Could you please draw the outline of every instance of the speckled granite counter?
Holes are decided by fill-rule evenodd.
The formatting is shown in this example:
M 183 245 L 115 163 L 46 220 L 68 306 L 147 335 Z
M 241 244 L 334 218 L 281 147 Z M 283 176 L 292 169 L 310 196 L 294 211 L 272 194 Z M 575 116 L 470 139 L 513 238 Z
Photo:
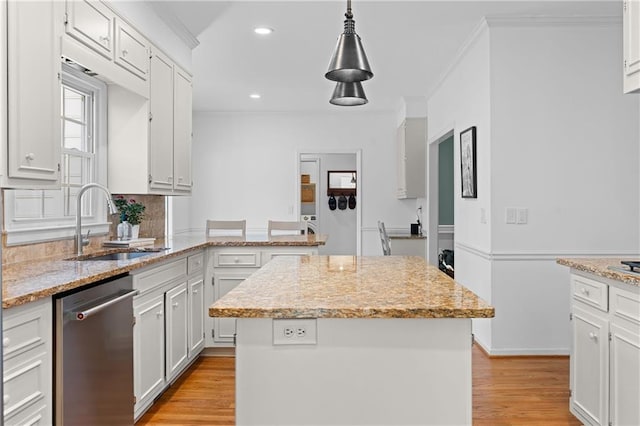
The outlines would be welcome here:
M 624 266 L 619 263 L 623 260 L 635 260 L 640 259 L 640 255 L 626 258 L 558 258 L 556 263 L 581 271 L 590 273 L 595 275 L 614 280 L 619 281 L 635 286 L 640 286 L 640 274 L 628 273 L 618 270 L 609 269 L 609 266 L 620 268 Z
M 270 262 L 210 307 L 209 316 L 216 317 L 272 318 L 489 318 L 494 316 L 494 309 L 473 293 L 418 257 L 390 256 L 376 257 L 328 256 L 313 256 L 300 258 L 284 257 Z
M 416 240 L 420 240 L 427 239 L 427 235 L 422 235 L 408 234 L 404 233 L 406 234 L 390 234 L 388 235 L 390 239 L 399 239 L 397 240 L 403 239 Z
M 170 249 L 131 260 L 105 261 L 84 261 L 59 259 L 17 263 L 2 266 L 3 303 L 3 308 L 8 308 L 73 289 L 150 265 L 208 247 L 247 246 L 316 246 L 325 244 L 327 237 L 323 235 L 295 236 L 280 236 L 269 239 L 265 236 L 231 237 L 216 237 L 206 238 L 202 235 L 176 237 L 169 239 L 156 241 L 156 247 L 170 247 Z M 99 252 L 105 253 L 119 250 L 112 249 Z

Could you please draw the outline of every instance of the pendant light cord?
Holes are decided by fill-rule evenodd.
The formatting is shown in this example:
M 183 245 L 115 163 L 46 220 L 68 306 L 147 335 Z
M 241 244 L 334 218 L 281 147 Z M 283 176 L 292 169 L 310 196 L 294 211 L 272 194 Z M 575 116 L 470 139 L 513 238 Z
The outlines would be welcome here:
M 347 0 L 347 10 L 345 14 L 345 17 L 348 19 L 353 19 L 353 15 L 351 5 L 351 0 Z

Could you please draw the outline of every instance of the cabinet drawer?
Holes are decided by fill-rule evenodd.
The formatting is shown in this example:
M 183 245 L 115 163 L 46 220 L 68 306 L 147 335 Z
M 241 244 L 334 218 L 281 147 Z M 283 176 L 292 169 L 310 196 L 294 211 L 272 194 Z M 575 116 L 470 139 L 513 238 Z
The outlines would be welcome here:
M 640 325 L 640 294 L 637 294 L 614 287 L 610 287 L 610 307 L 614 317 L 614 322 L 618 319 L 622 319 L 636 325 Z
M 4 413 L 5 417 L 9 417 L 38 400 L 44 399 L 48 381 L 46 379 L 46 360 L 47 354 L 44 353 L 39 356 L 22 363 L 18 367 L 4 372 Z
M 608 311 L 608 289 L 606 284 L 577 275 L 573 275 L 571 280 L 572 282 L 572 297 L 575 299 L 606 312 Z
M 249 253 L 245 252 L 241 252 L 235 253 L 229 252 L 227 253 L 217 253 L 214 258 L 214 266 L 219 267 L 256 267 L 260 266 L 260 252 L 254 252 Z
M 43 300 L 40 302 L 35 302 L 6 310 L 3 313 L 4 317 L 3 322 L 3 358 L 5 361 L 25 352 L 33 349 L 45 344 L 49 339 L 51 331 L 50 327 L 51 313 L 52 308 L 50 300 Z
M 204 257 L 203 252 L 198 254 L 192 255 L 188 257 L 187 273 L 190 275 L 199 272 L 203 269 Z
M 52 424 L 50 417 L 48 414 L 47 407 L 40 404 L 34 407 L 29 407 L 16 413 L 11 417 L 5 419 L 5 425 L 35 426 L 43 426 Z
M 185 276 L 187 272 L 187 259 L 186 258 L 153 267 L 153 269 L 147 270 L 138 274 L 133 274 L 133 288 L 139 290 L 140 294 Z
M 116 18 L 116 40 L 115 63 L 128 70 L 144 80 L 148 78 L 150 61 L 149 54 L 149 47 L 145 38 L 136 31 L 121 20 Z

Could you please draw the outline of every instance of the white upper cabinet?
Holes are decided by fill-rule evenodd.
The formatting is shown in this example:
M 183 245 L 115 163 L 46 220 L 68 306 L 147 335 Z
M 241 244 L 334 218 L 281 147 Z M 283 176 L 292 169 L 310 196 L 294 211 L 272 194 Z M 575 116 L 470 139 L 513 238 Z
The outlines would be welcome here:
M 61 99 L 61 81 L 60 40 L 64 10 L 60 2 L 33 2 L 11 1 L 2 3 L 2 7 L 6 7 L 6 35 L 6 61 L 7 133 L 8 137 L 2 150 L 7 156 L 6 162 L 2 162 L 2 187 L 47 188 L 59 186 L 61 142 L 60 117 Z
M 66 2 L 66 33 L 101 55 L 109 59 L 113 59 L 114 43 L 114 35 L 113 37 L 115 14 L 100 1 L 90 0 L 75 0 Z
M 149 44 L 144 37 L 121 19 L 116 18 L 115 35 L 116 33 L 115 46 L 115 63 L 123 67 L 144 80 L 147 80 L 149 73 Z
M 173 188 L 173 152 L 174 124 L 173 113 L 174 109 L 173 70 L 173 62 L 157 49 L 152 49 L 151 62 L 150 97 L 150 123 L 149 136 L 150 153 L 149 162 L 150 166 L 149 181 L 150 190 L 164 191 L 171 192 Z
M 191 76 L 182 70 L 157 48 L 151 45 L 151 53 L 149 77 L 149 99 L 142 98 L 126 90 L 110 87 L 109 99 L 109 187 L 112 192 L 125 193 L 171 195 L 187 195 L 191 193 L 191 161 L 192 95 Z
M 192 83 L 191 76 L 183 70 L 176 66 L 174 74 L 174 120 L 173 127 L 174 143 L 173 147 L 174 161 L 174 190 L 179 192 L 190 193 L 192 185 L 191 166 L 192 121 Z
M 417 198 L 425 196 L 425 154 L 426 132 L 426 117 L 418 118 L 407 118 L 397 130 L 396 146 L 397 152 L 397 199 Z
M 623 5 L 623 35 L 624 57 L 624 65 L 623 69 L 624 75 L 624 93 L 640 92 L 640 0 L 624 0 Z

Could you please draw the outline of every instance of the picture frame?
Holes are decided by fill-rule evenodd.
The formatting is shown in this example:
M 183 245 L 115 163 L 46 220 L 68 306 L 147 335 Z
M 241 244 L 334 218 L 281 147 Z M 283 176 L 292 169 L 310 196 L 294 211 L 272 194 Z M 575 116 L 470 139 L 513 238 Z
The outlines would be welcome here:
M 460 155 L 461 177 L 461 192 L 462 198 L 477 198 L 477 173 L 476 150 L 476 127 L 472 126 L 460 133 Z

